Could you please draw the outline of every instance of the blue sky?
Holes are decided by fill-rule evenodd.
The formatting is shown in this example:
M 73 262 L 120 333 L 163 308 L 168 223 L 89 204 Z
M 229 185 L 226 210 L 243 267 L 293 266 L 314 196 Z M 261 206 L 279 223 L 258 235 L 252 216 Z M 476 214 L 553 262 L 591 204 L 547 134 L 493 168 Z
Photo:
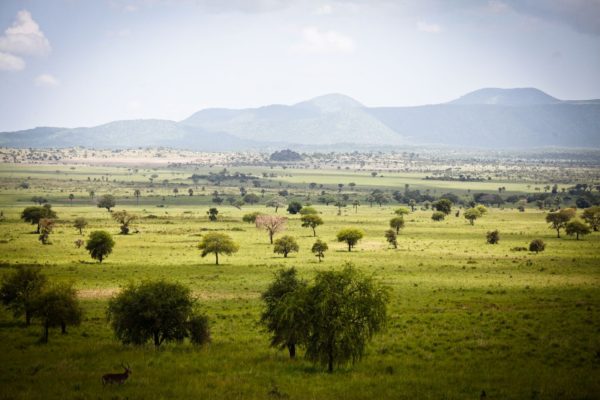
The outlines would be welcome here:
M 482 87 L 536 87 L 562 99 L 600 98 L 600 0 L 414 0 L 396 1 L 374 0 L 337 1 L 245 0 L 0 0 L 0 131 L 24 129 L 36 126 L 91 126 L 119 119 L 158 118 L 181 120 L 201 108 L 216 107 L 243 108 L 277 103 L 291 104 L 327 93 L 344 93 L 367 105 L 417 105 L 445 102 Z

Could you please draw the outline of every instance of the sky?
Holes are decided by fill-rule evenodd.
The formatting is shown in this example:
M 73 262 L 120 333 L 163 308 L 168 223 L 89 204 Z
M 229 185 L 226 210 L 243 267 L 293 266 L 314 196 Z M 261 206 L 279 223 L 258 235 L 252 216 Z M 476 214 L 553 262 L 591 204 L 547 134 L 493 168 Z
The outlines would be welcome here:
M 234 108 L 257 107 L 272 104 L 292 104 L 329 93 L 343 93 L 368 106 L 411 106 L 447 102 L 481 87 L 535 87 L 561 99 L 600 99 L 600 0 L 303 0 L 0 0 L 0 132 L 43 126 L 75 127 L 100 125 L 114 120 L 148 118 L 182 120 L 200 109 L 217 107 Z

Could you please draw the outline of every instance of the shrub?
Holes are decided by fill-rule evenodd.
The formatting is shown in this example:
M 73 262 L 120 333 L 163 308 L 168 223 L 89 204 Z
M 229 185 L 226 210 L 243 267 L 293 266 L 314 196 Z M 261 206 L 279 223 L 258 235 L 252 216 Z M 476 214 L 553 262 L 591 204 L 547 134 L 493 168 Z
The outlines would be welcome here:
M 86 244 L 86 250 L 88 250 L 92 258 L 97 260 L 102 264 L 103 259 L 107 257 L 112 251 L 115 243 L 112 237 L 108 232 L 104 231 L 92 231 Z
M 302 204 L 296 201 L 293 201 L 288 204 L 287 212 L 293 215 L 299 213 L 303 207 Z
M 263 214 L 257 211 L 255 212 L 254 212 L 246 214 L 242 217 L 242 221 L 248 223 L 255 223 L 256 219 L 259 215 L 263 215 Z
M 210 332 L 210 326 L 208 317 L 205 315 L 198 314 L 191 317 L 188 323 L 188 329 L 190 340 L 192 344 L 200 346 L 208 343 L 211 341 Z
M 529 247 L 529 251 L 533 252 L 537 253 L 536 254 L 545 250 L 545 243 L 540 239 L 535 239 L 531 241 Z
M 437 211 L 432 213 L 431 219 L 434 221 L 443 221 L 445 218 L 446 213 L 445 215 L 443 212 Z
M 495 231 L 488 231 L 486 234 L 486 239 L 488 244 L 496 244 L 498 243 L 500 239 L 500 235 L 498 230 L 493 230 Z

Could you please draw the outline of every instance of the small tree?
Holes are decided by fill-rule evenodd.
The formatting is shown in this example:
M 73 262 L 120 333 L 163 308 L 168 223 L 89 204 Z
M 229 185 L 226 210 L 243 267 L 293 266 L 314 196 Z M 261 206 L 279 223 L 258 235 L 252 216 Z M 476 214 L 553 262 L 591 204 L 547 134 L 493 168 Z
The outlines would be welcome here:
M 39 234 L 41 226 L 40 225 L 40 221 L 45 218 L 48 219 L 57 219 L 57 214 L 52 209 L 50 204 L 45 204 L 42 206 L 37 206 L 27 207 L 22 211 L 21 216 L 22 220 L 29 223 L 33 225 L 37 225 L 36 231 L 35 233 Z
M 131 214 L 124 210 L 120 211 L 112 212 L 112 218 L 121 225 L 120 228 L 121 234 L 126 235 L 129 233 L 129 224 L 138 218 L 136 214 Z
M 287 212 L 293 215 L 299 213 L 303 206 L 302 205 L 302 204 L 296 201 L 293 201 L 288 204 Z
M 600 206 L 594 206 L 588 208 L 584 210 L 582 214 L 582 218 L 589 224 L 594 231 L 598 231 L 600 227 Z
M 271 335 L 271 346 L 279 348 L 287 348 L 291 359 L 295 358 L 297 345 L 303 342 L 307 333 L 307 323 L 308 319 L 306 303 L 307 299 L 306 292 L 307 285 L 305 281 L 301 280 L 297 277 L 297 272 L 294 268 L 278 270 L 273 281 L 261 296 L 265 306 L 261 315 L 260 322 Z
M 363 238 L 364 234 L 362 230 L 354 228 L 345 228 L 338 232 L 337 237 L 338 242 L 345 242 L 348 246 L 349 253 L 356 244 L 357 244 L 359 240 Z
M 396 214 L 400 216 L 406 215 L 410 213 L 410 210 L 408 208 L 404 207 L 400 207 L 394 211 L 395 213 Z
M 273 242 L 273 236 L 277 233 L 284 231 L 285 229 L 287 219 L 284 217 L 275 216 L 271 215 L 260 215 L 256 217 L 255 224 L 258 229 L 264 229 L 268 233 L 271 245 Z
M 207 213 L 209 220 L 213 222 L 217 221 L 217 216 L 219 212 L 217 208 L 213 207 L 211 207 L 207 212 Z
M 287 200 L 280 196 L 276 196 L 278 197 L 273 198 L 266 202 L 266 207 L 271 207 L 275 208 L 275 211 L 277 214 L 278 208 L 285 206 L 287 204 Z
M 474 221 L 481 216 L 481 212 L 476 208 L 471 208 L 464 211 L 464 218 L 468 220 L 472 226 L 473 224 L 474 226 Z
M 199 249 L 202 250 L 201 256 L 204 257 L 209 254 L 215 254 L 216 260 L 215 264 L 219 266 L 219 254 L 231 255 L 239 250 L 239 245 L 234 242 L 231 237 L 223 233 L 211 232 L 204 236 L 198 246 Z
M 319 239 L 317 239 L 313 245 L 311 249 L 311 250 L 318 258 L 319 262 L 325 257 L 324 253 L 328 250 L 328 246 L 326 242 L 324 242 Z
M 49 328 L 56 327 L 61 327 L 61 333 L 66 334 L 67 325 L 80 325 L 83 313 L 78 301 L 76 291 L 71 284 L 61 284 L 55 285 L 45 290 L 36 298 L 34 316 L 41 321 L 43 328 L 43 335 L 41 341 L 47 344 L 49 336 Z
M 260 197 L 257 195 L 253 193 L 248 193 L 243 197 L 243 201 L 248 204 L 256 204 L 260 201 Z
M 398 216 L 391 219 L 389 224 L 391 228 L 393 228 L 395 230 L 396 234 L 399 234 L 400 229 L 404 228 L 405 225 L 404 220 L 402 216 Z
M 45 244 L 50 244 L 49 239 L 50 234 L 52 233 L 55 225 L 55 220 L 53 219 L 47 218 L 43 218 L 40 222 L 40 232 L 39 239 L 42 244 L 47 245 Z
M 432 204 L 432 208 L 447 215 L 451 214 L 451 209 L 453 204 L 450 200 L 443 198 L 442 198 Z
M 305 206 L 307 207 L 303 207 L 299 212 L 299 214 L 303 215 L 318 214 L 318 212 L 315 208 L 310 206 Z
M 73 201 L 75 197 L 73 193 L 69 194 L 70 207 L 71 206 L 72 206 Z
M 340 365 L 350 362 L 356 362 L 362 358 L 367 343 L 373 335 L 383 329 L 386 323 L 388 295 L 386 290 L 378 286 L 370 279 L 359 274 L 351 265 L 347 265 L 342 271 L 328 271 L 318 272 L 313 286 L 308 289 L 307 313 L 309 317 L 309 334 L 306 340 L 306 357 L 310 360 L 327 366 L 328 372 L 332 372 L 335 365 Z
M 286 258 L 290 252 L 299 252 L 299 247 L 294 237 L 287 235 L 285 235 L 278 239 L 274 241 L 274 253 L 281 254 Z
M 445 215 L 447 215 L 440 211 L 435 211 L 434 213 L 433 211 L 431 218 L 432 220 L 437 222 L 442 221 L 445 219 Z
M 322 225 L 323 221 L 321 217 L 315 214 L 306 214 L 301 217 L 302 224 L 302 228 L 303 227 L 311 228 L 313 231 L 313 236 L 316 237 L 316 227 Z
M 134 191 L 134 195 L 136 198 L 136 204 L 139 205 L 139 199 L 141 195 L 141 191 L 139 189 L 135 189 Z
M 385 237 L 388 243 L 394 247 L 394 249 L 397 249 L 398 245 L 397 238 L 397 232 L 392 229 L 390 229 L 385 231 Z
M 83 230 L 86 226 L 87 228 L 88 223 L 86 219 L 82 217 L 79 217 L 75 219 L 73 227 L 79 230 L 80 235 L 82 235 Z
M 115 243 L 112 237 L 108 232 L 104 231 L 92 231 L 86 244 L 86 249 L 90 254 L 92 258 L 97 260 L 102 264 L 103 259 L 107 257 L 112 251 Z
M 256 222 L 256 218 L 260 215 L 264 215 L 262 213 L 257 211 L 258 212 L 254 212 L 246 214 L 242 217 L 242 221 L 248 223 L 254 223 Z
M 583 221 L 577 218 L 574 218 L 566 224 L 565 228 L 567 235 L 571 236 L 575 235 L 577 240 L 580 238 L 578 237 L 587 235 L 591 233 L 590 227 Z
M 137 285 L 131 283 L 109 301 L 107 313 L 107 317 L 116 336 L 123 344 L 130 344 L 141 345 L 151 340 L 157 349 L 164 342 L 181 342 L 187 337 L 191 338 L 193 343 L 201 343 L 209 340 L 208 321 L 206 317 L 194 313 L 195 300 L 192 298 L 190 289 L 179 283 L 172 283 L 164 281 L 148 281 Z
M 414 199 L 410 199 L 408 203 L 408 204 L 411 208 L 411 211 L 414 212 L 416 207 L 416 201 Z
M 188 194 L 191 198 L 193 196 L 194 192 L 192 188 L 188 188 Z
M 566 224 L 575 216 L 575 209 L 563 209 L 556 212 L 551 212 L 546 215 L 546 222 L 550 223 L 550 228 L 557 230 L 557 237 L 560 238 L 560 230 L 566 228 Z
M 500 235 L 498 230 L 493 230 L 495 231 L 488 231 L 486 234 L 486 240 L 488 244 L 495 244 L 499 243 L 500 239 Z
M 535 239 L 530 242 L 529 249 L 529 251 L 537 253 L 542 252 L 545 250 L 545 243 L 540 239 Z
M 99 198 L 99 199 L 97 203 L 98 208 L 106 208 L 110 213 L 111 209 L 111 208 L 115 207 L 116 203 L 115 197 L 114 196 L 109 194 L 106 194 Z
M 0 287 L 0 300 L 5 307 L 12 312 L 13 316 L 17 318 L 24 314 L 25 317 L 25 325 L 29 326 L 35 310 L 35 303 L 36 299 L 41 293 L 47 281 L 46 276 L 42 274 L 40 267 L 27 267 L 19 266 L 14 272 L 3 276 L 2 283 Z

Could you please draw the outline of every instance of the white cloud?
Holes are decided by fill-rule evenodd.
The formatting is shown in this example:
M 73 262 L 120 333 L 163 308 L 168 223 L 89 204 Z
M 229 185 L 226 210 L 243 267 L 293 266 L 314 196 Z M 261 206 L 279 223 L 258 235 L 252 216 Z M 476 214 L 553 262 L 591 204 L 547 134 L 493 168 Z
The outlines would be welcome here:
M 57 78 L 49 74 L 42 74 L 35 78 L 35 82 L 36 86 L 45 87 L 56 87 L 60 85 L 60 83 Z
M 33 20 L 31 15 L 27 10 L 22 10 L 17 13 L 16 19 L 13 23 L 13 25 L 5 30 L 4 35 L 0 37 L 0 51 L 13 54 L 26 55 L 34 55 L 39 56 L 48 54 L 52 49 L 48 40 L 40 29 L 38 24 Z
M 0 70 L 9 71 L 17 71 L 21 70 L 25 68 L 25 61 L 21 58 L 17 56 L 7 53 L 0 52 Z
M 319 15 L 328 15 L 332 14 L 333 10 L 333 7 L 329 4 L 322 4 L 324 5 L 320 5 L 316 10 L 316 14 Z
M 441 26 L 437 24 L 424 22 L 425 21 L 418 21 L 417 24 L 417 29 L 420 31 L 428 33 L 432 33 L 436 34 L 441 32 L 442 30 Z
M 354 41 L 350 37 L 333 30 L 325 31 L 315 27 L 307 27 L 302 30 L 302 43 L 293 47 L 294 51 L 302 53 L 352 53 L 355 48 Z

